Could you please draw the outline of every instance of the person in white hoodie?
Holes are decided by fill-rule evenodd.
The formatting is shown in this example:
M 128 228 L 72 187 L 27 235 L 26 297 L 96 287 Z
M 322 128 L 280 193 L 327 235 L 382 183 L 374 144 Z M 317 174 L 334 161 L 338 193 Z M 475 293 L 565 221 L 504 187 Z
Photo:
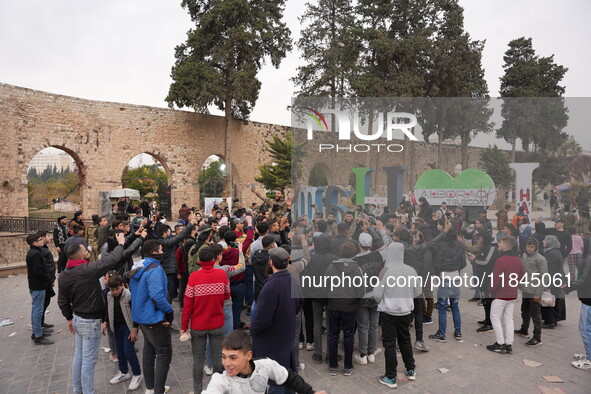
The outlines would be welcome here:
M 385 357 L 385 375 L 379 377 L 379 382 L 390 388 L 396 388 L 397 369 L 396 346 L 398 342 L 406 370 L 407 379 L 413 382 L 416 378 L 415 365 L 409 327 L 412 320 L 412 313 L 414 306 L 413 299 L 422 293 L 422 280 L 414 268 L 404 264 L 404 244 L 397 242 L 393 242 L 388 246 L 383 275 L 378 286 L 374 289 L 374 296 L 378 304 L 382 329 L 382 339 Z

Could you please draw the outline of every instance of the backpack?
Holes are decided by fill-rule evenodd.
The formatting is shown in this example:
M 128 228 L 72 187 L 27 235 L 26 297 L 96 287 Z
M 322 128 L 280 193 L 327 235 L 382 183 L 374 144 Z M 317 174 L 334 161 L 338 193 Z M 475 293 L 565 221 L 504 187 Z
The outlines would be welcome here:
M 188 273 L 189 275 L 192 273 L 201 269 L 201 264 L 200 266 L 199 261 L 198 250 L 196 250 L 196 244 L 191 247 L 191 248 L 188 253 L 187 260 Z

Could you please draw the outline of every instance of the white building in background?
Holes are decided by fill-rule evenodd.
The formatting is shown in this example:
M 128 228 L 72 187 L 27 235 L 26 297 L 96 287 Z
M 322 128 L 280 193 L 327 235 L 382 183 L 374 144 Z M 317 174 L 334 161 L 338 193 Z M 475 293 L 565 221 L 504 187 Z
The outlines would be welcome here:
M 32 159 L 29 165 L 29 168 L 35 168 L 38 173 L 43 171 L 49 167 L 56 167 L 58 171 L 65 170 L 68 168 L 72 171 L 76 170 L 76 166 L 71 156 L 64 152 L 54 153 L 50 153 L 40 152 Z

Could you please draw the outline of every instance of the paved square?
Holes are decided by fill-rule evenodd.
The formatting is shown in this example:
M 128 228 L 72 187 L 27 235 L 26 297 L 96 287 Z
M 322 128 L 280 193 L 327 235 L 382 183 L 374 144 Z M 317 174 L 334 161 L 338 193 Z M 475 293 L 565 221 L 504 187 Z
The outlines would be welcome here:
M 489 352 L 484 347 L 494 342 L 494 334 L 476 334 L 477 320 L 483 319 L 483 309 L 463 298 L 460 302 L 462 317 L 463 342 L 449 337 L 446 344 L 425 340 L 432 351 L 415 355 L 417 366 L 417 381 L 409 382 L 404 379 L 403 366 L 399 365 L 399 390 L 426 393 L 538 393 L 537 386 L 562 388 L 568 393 L 591 393 L 591 371 L 578 370 L 571 366 L 572 353 L 583 353 L 583 346 L 578 331 L 579 300 L 571 296 L 567 300 L 567 320 L 553 330 L 544 330 L 542 334 L 543 346 L 533 349 L 525 348 L 525 338 L 516 337 L 513 355 L 502 355 Z M 57 343 L 49 346 L 35 346 L 30 339 L 30 298 L 25 274 L 0 279 L 0 320 L 11 318 L 16 324 L 0 328 L 0 393 L 62 394 L 72 392 L 70 370 L 74 346 L 74 339 L 67 331 L 66 322 L 59 311 L 54 297 L 45 320 L 56 325 L 52 338 Z M 302 374 L 315 388 L 338 394 L 383 393 L 392 391 L 379 383 L 377 377 L 385 372 L 383 352 L 377 355 L 375 365 L 356 366 L 351 377 L 340 375 L 329 377 L 327 364 L 317 365 L 312 361 L 312 352 L 302 350 L 299 358 L 307 365 Z M 173 359 L 167 382 L 171 387 L 170 393 L 189 393 L 192 389 L 192 356 L 190 344 L 181 342 L 173 335 Z M 117 365 L 109 361 L 108 354 L 101 351 L 95 372 L 95 386 L 98 393 L 125 393 L 129 383 L 110 386 L 109 381 L 117 372 Z M 544 375 L 558 375 L 565 383 L 549 383 L 542 379 Z M 523 364 L 524 359 L 540 362 L 544 365 L 533 369 Z M 436 331 L 436 315 L 435 324 L 424 326 L 425 338 Z M 520 323 L 519 306 L 515 305 L 515 325 Z M 177 324 L 180 319 L 178 304 L 174 303 Z M 138 344 L 141 359 L 142 340 L 141 335 Z M 109 346 L 105 336 L 101 346 Z M 444 374 L 438 368 L 445 368 L 450 371 Z M 144 385 L 135 393 L 144 393 Z M 322 337 L 326 349 L 326 336 Z

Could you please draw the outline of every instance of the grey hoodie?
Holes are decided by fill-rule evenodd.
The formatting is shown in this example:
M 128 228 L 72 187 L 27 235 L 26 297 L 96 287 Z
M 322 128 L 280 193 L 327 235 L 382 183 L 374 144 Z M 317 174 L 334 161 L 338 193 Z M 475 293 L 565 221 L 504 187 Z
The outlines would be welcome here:
M 397 242 L 393 242 L 388 247 L 385 265 L 385 272 L 379 284 L 374 290 L 375 298 L 378 303 L 378 311 L 382 312 L 395 316 L 405 316 L 411 313 L 414 308 L 414 304 L 413 299 L 422 293 L 422 284 L 419 276 L 414 268 L 404 264 L 404 244 Z
M 541 297 L 544 289 L 542 281 L 548 272 L 548 267 L 547 260 L 536 251 L 531 256 L 524 252 L 522 256 L 522 261 L 524 269 L 526 272 L 527 285 L 521 283 L 519 287 L 522 290 L 524 298 L 530 298 L 534 296 Z M 538 286 L 532 286 L 536 284 Z

